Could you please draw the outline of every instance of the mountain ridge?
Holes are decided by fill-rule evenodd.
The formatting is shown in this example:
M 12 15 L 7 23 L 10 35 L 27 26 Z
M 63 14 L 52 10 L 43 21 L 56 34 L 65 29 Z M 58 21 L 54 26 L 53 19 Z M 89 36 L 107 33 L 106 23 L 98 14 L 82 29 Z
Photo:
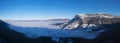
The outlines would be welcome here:
M 96 26 L 96 25 L 107 24 L 111 24 L 120 22 L 119 16 L 120 17 L 119 15 L 117 19 L 116 16 L 114 16 L 110 14 L 78 14 L 76 15 L 75 15 L 73 19 L 72 19 L 68 22 L 61 25 L 59 26 L 63 29 L 67 28 L 70 29 L 74 29 L 82 27 L 86 28 L 87 27 L 91 25 Z M 83 25 L 84 25 L 84 26 L 83 27 Z

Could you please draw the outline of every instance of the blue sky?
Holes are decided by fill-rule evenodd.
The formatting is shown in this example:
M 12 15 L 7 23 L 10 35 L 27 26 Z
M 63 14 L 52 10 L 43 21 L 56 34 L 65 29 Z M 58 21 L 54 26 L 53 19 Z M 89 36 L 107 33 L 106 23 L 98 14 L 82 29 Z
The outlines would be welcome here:
M 107 13 L 115 15 L 119 15 L 120 13 L 120 0 L 0 0 L 0 19 L 11 20 L 38 20 L 42 19 L 41 20 L 45 19 L 49 19 L 62 18 L 73 18 L 74 16 L 75 15 L 79 13 Z

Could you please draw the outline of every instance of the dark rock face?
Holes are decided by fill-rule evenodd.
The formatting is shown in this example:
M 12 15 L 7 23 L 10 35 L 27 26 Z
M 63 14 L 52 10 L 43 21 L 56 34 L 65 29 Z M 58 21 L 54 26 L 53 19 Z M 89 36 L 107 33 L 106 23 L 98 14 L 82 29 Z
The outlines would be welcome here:
M 114 43 L 120 43 L 120 39 L 119 41 L 120 37 L 120 33 L 119 35 L 120 31 L 120 23 L 117 23 L 113 24 L 108 24 L 102 25 L 105 27 L 111 30 L 104 32 L 99 35 L 96 39 L 98 38 L 98 39 L 110 41 Z
M 19 33 L 8 28 L 7 26 L 10 26 L 8 24 L 0 20 L 0 38 L 1 38 L 7 41 L 8 42 L 12 43 L 16 43 L 23 42 L 29 40 L 25 37 L 24 37 L 22 33 Z
M 0 43 L 7 43 L 7 41 L 3 39 L 0 38 Z

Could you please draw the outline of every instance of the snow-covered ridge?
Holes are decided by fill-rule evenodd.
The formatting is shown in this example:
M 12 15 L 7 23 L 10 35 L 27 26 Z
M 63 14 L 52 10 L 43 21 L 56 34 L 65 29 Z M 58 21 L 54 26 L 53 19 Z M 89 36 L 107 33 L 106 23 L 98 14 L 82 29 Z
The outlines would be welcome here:
M 77 14 L 78 16 L 83 17 L 101 17 L 110 18 L 115 17 L 110 14 L 106 14 L 102 13 L 104 14 L 101 13 L 99 14 Z

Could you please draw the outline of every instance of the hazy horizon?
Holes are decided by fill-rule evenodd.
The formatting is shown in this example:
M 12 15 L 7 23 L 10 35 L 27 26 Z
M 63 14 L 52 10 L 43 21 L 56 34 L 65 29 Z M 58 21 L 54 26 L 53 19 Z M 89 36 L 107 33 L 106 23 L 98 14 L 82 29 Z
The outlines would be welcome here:
M 61 19 L 65 18 L 69 19 L 73 18 L 76 14 L 85 13 L 106 13 L 114 15 L 119 15 L 120 13 L 120 1 L 118 0 L 0 0 L 0 19 L 5 20 L 40 20 L 55 19 L 59 19 L 63 18 Z

